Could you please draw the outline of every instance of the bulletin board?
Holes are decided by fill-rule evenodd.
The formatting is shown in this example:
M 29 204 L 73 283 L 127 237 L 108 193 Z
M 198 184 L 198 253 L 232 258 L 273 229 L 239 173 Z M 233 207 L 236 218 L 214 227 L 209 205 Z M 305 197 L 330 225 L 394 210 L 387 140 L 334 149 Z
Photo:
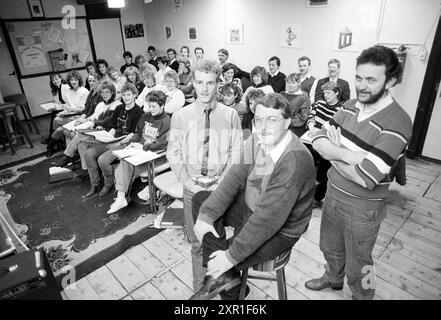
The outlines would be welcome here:
M 6 26 L 10 40 L 21 76 L 29 76 L 56 71 L 62 72 L 66 70 L 85 67 L 87 61 L 93 60 L 89 34 L 85 18 L 76 18 L 75 25 L 75 29 L 62 29 L 62 19 L 55 19 L 18 21 L 7 21 Z

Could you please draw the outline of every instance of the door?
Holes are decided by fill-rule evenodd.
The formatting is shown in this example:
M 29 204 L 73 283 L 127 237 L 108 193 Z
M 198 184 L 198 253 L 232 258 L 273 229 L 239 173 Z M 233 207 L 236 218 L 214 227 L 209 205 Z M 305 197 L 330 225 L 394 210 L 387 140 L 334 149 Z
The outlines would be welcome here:
M 124 63 L 124 60 L 122 56 L 124 51 L 121 31 L 120 20 L 119 18 L 112 18 L 110 19 L 98 19 L 90 20 L 92 35 L 97 59 L 104 59 L 112 66 L 119 70 Z
M 7 95 L 18 93 L 22 92 L 13 64 L 6 42 L 5 37 L 1 28 L 0 29 L 0 58 L 1 56 L 0 63 L 0 92 L 3 97 Z
M 438 88 L 437 93 L 432 112 L 428 129 L 423 148 L 422 155 L 427 157 L 441 161 L 441 143 L 439 139 L 441 135 L 441 86 L 438 82 Z

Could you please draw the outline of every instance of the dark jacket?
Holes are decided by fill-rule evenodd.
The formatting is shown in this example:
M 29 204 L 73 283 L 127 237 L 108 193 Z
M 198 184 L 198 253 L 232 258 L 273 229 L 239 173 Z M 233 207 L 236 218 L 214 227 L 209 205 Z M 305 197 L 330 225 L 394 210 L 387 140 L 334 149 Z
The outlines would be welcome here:
M 340 93 L 339 100 L 343 103 L 350 99 L 350 88 L 348 82 L 342 79 L 338 78 L 337 82 L 340 88 Z M 325 100 L 323 91 L 321 88 L 321 86 L 330 81 L 328 76 L 327 78 L 323 78 L 318 81 L 315 93 L 315 97 L 314 101 Z
M 99 102 L 103 101 L 99 90 L 95 90 L 94 92 L 90 91 L 90 92 L 85 103 L 85 108 L 83 112 L 81 113 L 83 114 L 87 117 L 91 116 L 95 111 L 96 106 Z
M 116 138 L 130 133 L 134 133 L 137 123 L 144 113 L 142 109 L 137 104 L 131 109 L 129 111 L 125 110 L 125 104 L 120 104 L 122 105 L 117 106 L 113 113 L 112 117 L 105 119 L 101 125 L 105 128 L 112 128 L 116 130 L 115 136 Z
M 267 83 L 273 87 L 274 92 L 279 93 L 285 91 L 285 83 L 286 75 L 283 73 L 279 71 L 277 75 L 273 77 L 269 74 L 268 75 L 268 81 Z

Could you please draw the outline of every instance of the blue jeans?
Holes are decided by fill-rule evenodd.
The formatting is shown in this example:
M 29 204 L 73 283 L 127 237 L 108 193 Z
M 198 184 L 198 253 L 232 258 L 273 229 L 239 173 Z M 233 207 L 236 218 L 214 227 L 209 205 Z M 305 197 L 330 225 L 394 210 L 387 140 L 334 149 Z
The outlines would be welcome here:
M 344 274 L 347 276 L 347 282 L 354 299 L 373 299 L 375 291 L 372 253 L 381 223 L 386 214 L 384 201 L 372 201 L 354 198 L 341 192 L 328 183 L 327 191 L 323 205 L 320 232 L 320 248 L 326 260 L 324 277 L 334 283 L 343 283 Z

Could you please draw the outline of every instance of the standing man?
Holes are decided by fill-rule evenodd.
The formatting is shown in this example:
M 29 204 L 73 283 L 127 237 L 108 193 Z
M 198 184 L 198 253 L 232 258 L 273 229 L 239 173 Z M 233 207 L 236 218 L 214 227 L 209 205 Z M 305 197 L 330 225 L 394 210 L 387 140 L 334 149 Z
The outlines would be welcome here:
M 173 48 L 169 48 L 167 51 L 168 59 L 169 57 L 169 62 L 168 66 L 178 74 L 179 64 L 176 59 L 176 52 Z
M 355 82 L 357 98 L 349 101 L 339 110 L 324 129 L 314 132 L 312 140 L 313 148 L 324 158 L 330 161 L 332 166 L 328 173 L 329 181 L 323 207 L 320 234 L 320 248 L 327 262 L 324 275 L 320 278 L 308 281 L 304 284 L 309 290 L 320 290 L 327 288 L 341 291 L 345 274 L 354 299 L 373 299 L 375 291 L 372 253 L 381 223 L 386 214 L 385 205 L 385 198 L 391 180 L 390 173 L 391 169 L 404 152 L 412 133 L 412 123 L 410 117 L 391 96 L 388 91 L 403 72 L 396 55 L 392 49 L 378 45 L 364 50 L 357 59 Z
M 239 271 L 261 262 L 273 259 L 290 249 L 307 229 L 311 217 L 314 190 L 315 172 L 312 156 L 304 145 L 289 129 L 292 117 L 289 102 L 281 94 L 269 93 L 264 98 L 257 100 L 254 121 L 256 132 L 245 142 L 243 162 L 233 165 L 218 188 L 213 192 L 200 192 L 193 198 L 193 215 L 196 220 L 194 231 L 198 239 L 203 242 L 203 263 L 208 266 L 204 287 L 190 299 L 211 299 L 220 292 L 223 299 L 237 299 L 241 282 Z M 225 224 L 236 228 L 232 243 L 225 238 Z
M 275 56 L 274 56 L 269 59 L 268 64 L 269 67 L 268 84 L 272 86 L 275 93 L 280 93 L 284 91 L 285 91 L 285 83 L 286 75 L 283 73 L 279 71 L 280 65 L 281 63 L 279 58 Z
M 340 102 L 344 103 L 350 99 L 350 88 L 348 82 L 344 80 L 339 78 L 340 68 L 340 61 L 336 59 L 331 59 L 328 63 L 328 70 L 329 76 L 325 78 L 320 79 L 317 84 L 314 101 L 324 100 L 323 90 L 321 88 L 324 84 L 330 81 L 338 83 L 341 90 Z
M 313 105 L 315 101 L 314 99 L 315 97 L 315 93 L 318 80 L 314 77 L 311 75 L 310 70 L 311 62 L 310 58 L 306 56 L 303 56 L 298 59 L 298 64 L 299 72 L 301 76 L 301 90 L 305 92 L 309 95 L 311 101 L 311 105 Z
M 243 145 L 242 132 L 240 120 L 236 110 L 216 102 L 217 87 L 221 70 L 218 63 L 213 60 L 198 60 L 192 68 L 193 84 L 196 91 L 197 101 L 175 112 L 172 117 L 167 154 L 167 158 L 173 171 L 184 186 L 184 211 L 187 229 L 187 237 L 191 244 L 193 271 L 193 287 L 195 292 L 201 289 L 206 271 L 202 266 L 202 246 L 194 234 L 194 224 L 192 216 L 192 199 L 195 194 L 201 191 L 213 191 L 219 184 L 232 164 L 240 162 L 240 152 Z
M 159 70 L 158 63 L 157 58 L 158 60 L 158 57 L 156 53 L 156 50 L 154 46 L 149 46 L 147 50 L 148 54 L 149 54 L 150 60 L 147 62 L 150 64 L 154 66 L 155 66 L 156 70 Z
M 204 59 L 204 49 L 201 47 L 196 47 L 194 50 L 194 55 L 195 53 L 196 60 L 200 60 Z

